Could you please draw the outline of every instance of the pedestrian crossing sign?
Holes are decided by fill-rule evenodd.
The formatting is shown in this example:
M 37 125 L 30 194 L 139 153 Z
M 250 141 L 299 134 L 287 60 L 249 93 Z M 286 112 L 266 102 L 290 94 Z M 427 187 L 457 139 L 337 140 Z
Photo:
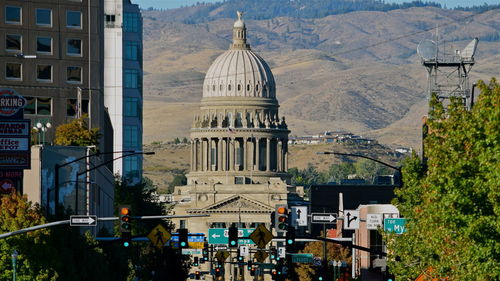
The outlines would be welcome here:
M 171 233 L 160 224 L 158 224 L 147 236 L 150 240 L 154 246 L 158 247 L 159 249 L 163 248 L 166 243 L 170 240 L 172 236 Z
M 250 239 L 256 244 L 257 244 L 258 248 L 265 248 L 265 247 L 273 238 L 273 236 L 271 232 L 266 228 L 264 224 L 260 224 L 249 236 Z

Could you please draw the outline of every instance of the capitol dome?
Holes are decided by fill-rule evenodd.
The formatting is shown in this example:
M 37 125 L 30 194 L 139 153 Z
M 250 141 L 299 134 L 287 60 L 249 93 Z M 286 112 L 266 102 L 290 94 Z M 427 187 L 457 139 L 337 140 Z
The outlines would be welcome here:
M 238 13 L 238 18 L 233 27 L 233 42 L 228 50 L 219 56 L 210 67 L 206 74 L 203 86 L 203 98 L 220 97 L 250 97 L 267 98 L 276 99 L 275 83 L 273 75 L 269 66 L 262 58 L 251 50 L 249 44 L 246 43 L 246 27 L 244 21 L 241 19 L 242 13 Z

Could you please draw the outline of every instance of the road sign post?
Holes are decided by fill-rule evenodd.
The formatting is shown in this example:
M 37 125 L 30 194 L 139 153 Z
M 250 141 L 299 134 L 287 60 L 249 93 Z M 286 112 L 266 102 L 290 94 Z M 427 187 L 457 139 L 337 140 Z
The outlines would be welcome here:
M 397 234 L 402 234 L 407 231 L 406 230 L 406 219 L 404 218 L 388 218 L 384 219 L 384 231 L 389 232 L 393 232 Z
M 338 214 L 336 213 L 312 213 L 311 216 L 311 223 L 324 224 L 331 224 L 336 223 L 337 218 Z
M 345 210 L 344 213 L 344 229 L 355 230 L 355 229 L 359 229 L 359 224 L 360 220 L 359 211 L 357 210 Z

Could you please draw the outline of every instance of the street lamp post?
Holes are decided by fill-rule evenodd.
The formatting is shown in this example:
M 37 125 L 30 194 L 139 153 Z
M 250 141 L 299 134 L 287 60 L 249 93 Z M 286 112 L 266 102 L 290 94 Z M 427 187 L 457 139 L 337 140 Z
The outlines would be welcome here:
M 38 144 L 40 144 L 40 131 L 42 134 L 42 144 L 45 144 L 45 134 L 52 126 L 53 125 L 49 122 L 44 123 L 40 122 L 38 122 L 33 128 L 38 134 Z
M 12 253 L 11 258 L 12 256 L 13 273 L 13 281 L 16 281 L 16 276 L 17 264 L 17 260 L 18 254 L 17 250 L 14 250 Z
M 131 156 L 138 155 L 153 155 L 156 153 L 154 152 L 132 151 L 134 152 L 132 152 L 128 154 L 124 154 L 120 156 L 102 163 L 91 168 L 84 170 L 86 171 L 79 172 L 76 174 L 75 187 L 75 211 L 74 209 L 75 214 L 78 214 L 78 189 L 79 177 L 82 175 L 106 165 L 115 161 L 119 159 Z
M 357 157 L 366 159 L 371 160 L 378 163 L 390 168 L 391 168 L 397 171 L 399 175 L 400 179 L 399 186 L 402 186 L 403 184 L 403 176 L 401 171 L 401 167 L 397 167 L 386 163 L 374 158 L 369 157 L 364 155 L 353 154 L 347 153 L 343 153 L 328 151 L 324 152 L 317 152 L 317 154 L 329 154 L 342 156 Z

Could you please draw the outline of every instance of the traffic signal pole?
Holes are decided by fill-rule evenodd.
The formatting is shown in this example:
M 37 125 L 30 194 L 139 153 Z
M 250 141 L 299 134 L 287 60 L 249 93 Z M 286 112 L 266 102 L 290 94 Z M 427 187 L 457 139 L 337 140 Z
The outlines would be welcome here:
M 0 234 L 0 239 L 1 239 L 37 230 L 51 227 L 61 225 L 65 225 L 70 224 L 70 220 L 62 220 L 58 221 L 49 223 L 41 225 L 38 225 L 22 229 L 11 232 Z M 211 215 L 207 214 L 194 214 L 192 215 L 170 215 L 148 216 L 131 216 L 132 219 L 140 220 L 143 219 L 160 219 L 179 218 L 202 217 L 207 217 Z M 119 220 L 119 217 L 102 217 L 96 219 L 99 221 L 110 221 Z

